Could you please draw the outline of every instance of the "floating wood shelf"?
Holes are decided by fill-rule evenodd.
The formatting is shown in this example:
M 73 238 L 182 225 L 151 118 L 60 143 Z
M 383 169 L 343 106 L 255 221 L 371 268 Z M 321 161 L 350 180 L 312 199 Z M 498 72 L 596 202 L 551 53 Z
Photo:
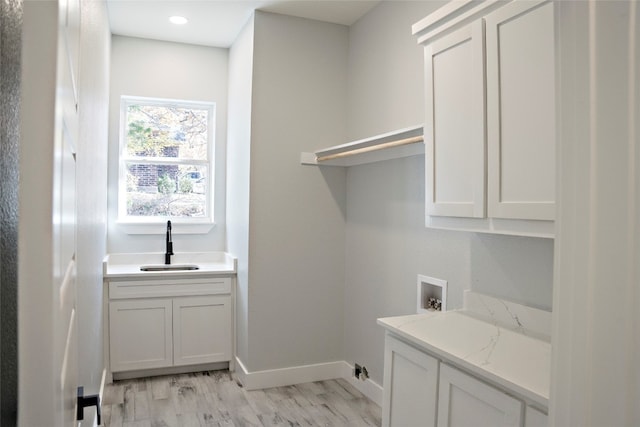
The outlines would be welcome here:
M 416 155 L 424 154 L 423 131 L 423 126 L 415 126 L 363 139 L 315 151 L 314 153 L 301 153 L 301 164 L 310 165 L 350 166 Z

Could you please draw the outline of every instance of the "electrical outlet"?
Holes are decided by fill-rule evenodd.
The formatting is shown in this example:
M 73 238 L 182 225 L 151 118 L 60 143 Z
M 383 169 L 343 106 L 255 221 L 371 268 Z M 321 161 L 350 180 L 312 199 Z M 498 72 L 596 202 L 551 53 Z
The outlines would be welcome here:
M 362 372 L 362 369 L 360 365 L 356 363 L 355 366 L 354 372 L 354 376 L 359 379 Z

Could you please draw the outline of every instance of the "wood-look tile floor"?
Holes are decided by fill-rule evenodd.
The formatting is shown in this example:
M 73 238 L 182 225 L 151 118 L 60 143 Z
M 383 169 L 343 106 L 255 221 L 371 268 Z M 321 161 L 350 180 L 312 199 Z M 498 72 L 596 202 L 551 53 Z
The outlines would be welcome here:
M 117 381 L 105 388 L 102 405 L 102 422 L 104 426 L 119 427 L 180 427 L 203 426 L 248 427 L 252 426 L 265 427 L 277 426 L 300 427 L 307 426 L 360 427 L 381 425 L 381 409 L 343 379 L 323 381 L 261 390 L 247 391 L 235 382 L 228 371 L 209 371 L 196 373 Z

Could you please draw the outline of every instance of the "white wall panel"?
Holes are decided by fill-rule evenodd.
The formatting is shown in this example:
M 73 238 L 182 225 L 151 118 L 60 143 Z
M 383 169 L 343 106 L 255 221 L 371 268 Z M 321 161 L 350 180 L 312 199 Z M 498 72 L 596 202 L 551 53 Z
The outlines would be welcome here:
M 248 358 L 248 305 L 249 229 L 251 146 L 251 111 L 254 35 L 253 18 L 248 21 L 231 48 L 229 54 L 229 110 L 227 160 L 227 190 L 226 213 L 227 220 L 226 241 L 226 250 L 237 257 L 236 318 L 236 348 L 237 356 L 244 361 Z
M 558 47 L 558 109 L 559 209 L 556 238 L 554 304 L 557 309 L 553 321 L 553 346 L 550 418 L 551 425 L 559 426 L 640 425 L 640 376 L 637 364 L 640 359 L 639 325 L 640 241 L 640 105 L 640 9 L 637 2 L 589 2 L 556 2 L 556 30 L 561 38 Z M 598 303 L 604 300 L 613 301 L 605 316 Z

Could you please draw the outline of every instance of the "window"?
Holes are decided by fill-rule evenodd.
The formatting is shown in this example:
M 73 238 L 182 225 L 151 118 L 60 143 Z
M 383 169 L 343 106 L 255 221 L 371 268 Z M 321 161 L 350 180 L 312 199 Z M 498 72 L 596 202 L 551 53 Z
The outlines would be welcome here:
M 213 221 L 212 209 L 214 124 L 215 104 L 133 97 L 122 97 L 121 107 L 118 216 L 120 222 L 159 223 L 169 219 L 187 223 L 209 223 Z

